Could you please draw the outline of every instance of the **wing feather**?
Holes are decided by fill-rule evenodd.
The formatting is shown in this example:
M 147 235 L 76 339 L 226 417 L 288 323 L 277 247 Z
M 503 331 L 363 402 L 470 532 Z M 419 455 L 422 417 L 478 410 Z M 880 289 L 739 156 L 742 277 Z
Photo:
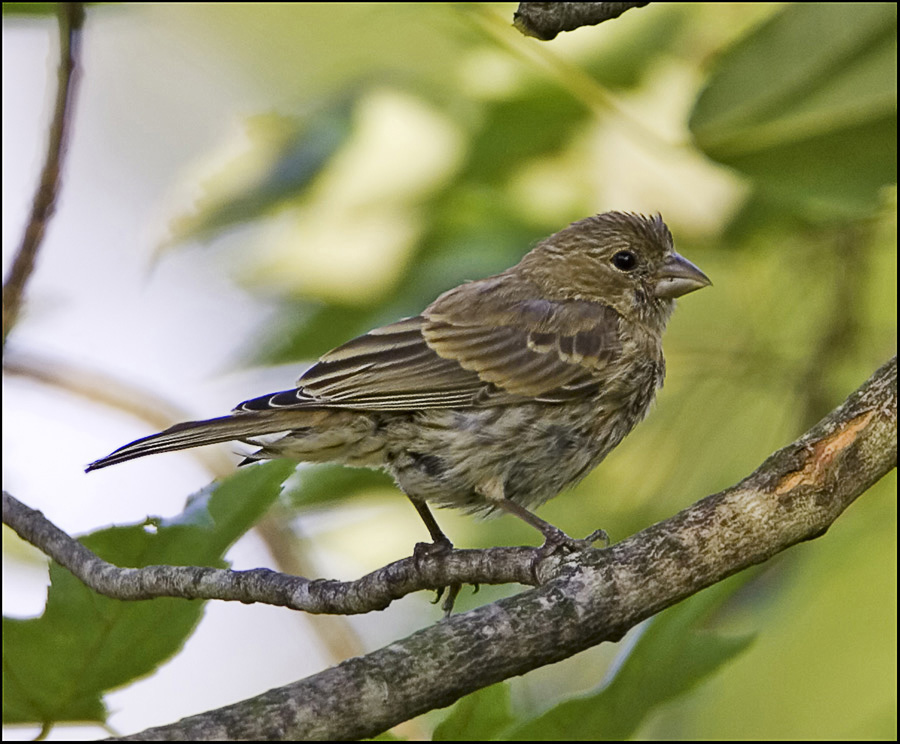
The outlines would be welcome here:
M 596 390 L 594 383 L 601 369 L 621 354 L 618 313 L 604 305 L 579 301 L 553 303 L 529 300 L 523 303 L 521 314 L 504 307 L 502 319 L 507 325 L 494 324 L 483 318 L 479 326 L 461 324 L 450 314 L 434 314 L 422 332 L 429 344 L 441 357 L 456 359 L 462 367 L 476 371 L 482 379 L 511 394 L 560 401 L 577 397 L 577 391 Z
M 244 402 L 235 410 L 250 411 L 286 408 L 340 407 L 367 410 L 399 410 L 494 405 L 528 398 L 548 402 L 562 402 L 591 395 L 599 389 L 599 371 L 621 353 L 617 313 L 605 305 L 580 301 L 554 302 L 547 300 L 529 300 L 500 308 L 497 318 L 440 312 L 441 298 L 424 314 L 378 328 L 327 353 L 297 381 L 297 388 Z

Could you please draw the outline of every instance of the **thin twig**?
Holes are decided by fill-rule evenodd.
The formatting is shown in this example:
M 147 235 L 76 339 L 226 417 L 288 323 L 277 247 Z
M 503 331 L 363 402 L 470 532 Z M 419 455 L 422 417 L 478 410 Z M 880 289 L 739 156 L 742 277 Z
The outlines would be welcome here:
M 54 212 L 60 184 L 60 175 L 69 135 L 77 85 L 84 10 L 82 3 L 60 3 L 58 13 L 60 37 L 60 60 L 58 72 L 58 86 L 53 117 L 50 127 L 47 151 L 41 178 L 33 201 L 31 213 L 20 245 L 3 288 L 2 305 L 2 342 L 4 346 L 8 335 L 16 323 L 21 309 L 26 285 L 34 269 L 36 258 L 50 219 Z

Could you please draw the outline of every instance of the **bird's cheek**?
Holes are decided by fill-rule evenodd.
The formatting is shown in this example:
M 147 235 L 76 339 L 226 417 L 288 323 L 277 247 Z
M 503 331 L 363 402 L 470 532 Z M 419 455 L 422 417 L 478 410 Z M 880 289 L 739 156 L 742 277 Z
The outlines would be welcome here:
M 634 290 L 633 295 L 632 305 L 634 308 L 638 308 L 646 306 L 653 294 L 650 288 L 642 284 L 640 285 Z

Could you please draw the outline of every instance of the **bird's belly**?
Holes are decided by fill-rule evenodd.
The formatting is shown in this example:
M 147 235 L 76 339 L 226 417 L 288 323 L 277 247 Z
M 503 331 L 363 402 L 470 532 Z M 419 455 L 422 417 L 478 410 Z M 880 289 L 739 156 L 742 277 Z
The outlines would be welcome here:
M 505 496 L 527 507 L 539 505 L 582 478 L 626 435 L 633 425 L 618 407 L 612 411 L 596 399 L 579 403 L 562 405 L 533 403 L 485 408 L 422 411 L 388 425 L 386 456 L 387 467 L 405 492 L 414 498 L 475 512 L 492 510 L 492 505 L 482 494 L 482 488 L 489 482 L 503 482 Z

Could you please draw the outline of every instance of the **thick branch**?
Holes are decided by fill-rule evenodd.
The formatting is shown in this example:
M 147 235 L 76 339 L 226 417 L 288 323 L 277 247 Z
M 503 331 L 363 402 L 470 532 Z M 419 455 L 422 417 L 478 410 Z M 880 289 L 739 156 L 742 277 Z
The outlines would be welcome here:
M 329 670 L 245 701 L 126 738 L 135 739 L 350 739 L 370 737 L 408 718 L 449 704 L 472 691 L 559 660 L 604 641 L 617 639 L 641 620 L 749 566 L 760 563 L 796 543 L 821 536 L 851 502 L 896 465 L 897 358 L 884 365 L 843 404 L 801 438 L 768 458 L 755 472 L 735 486 L 714 495 L 608 549 L 589 551 L 539 566 L 539 579 L 557 575 L 540 588 L 455 616 L 364 657 L 351 659 Z M 528 582 L 519 571 L 530 560 L 529 548 L 453 552 L 445 559 L 427 559 L 421 570 L 434 584 L 490 580 L 503 571 L 493 562 L 509 559 L 517 566 L 509 580 Z M 398 586 L 414 586 L 415 565 L 401 561 L 378 572 L 382 586 L 392 586 L 391 571 L 399 571 Z M 267 580 L 274 575 L 258 571 L 243 573 Z M 479 579 L 468 572 L 477 564 L 484 569 Z M 367 593 L 365 577 L 353 592 Z M 307 587 L 337 585 L 330 582 L 309 582 Z
M 62 161 L 65 151 L 75 94 L 82 24 L 84 20 L 83 3 L 61 3 L 59 11 L 60 48 L 59 79 L 45 162 L 23 238 L 3 287 L 2 304 L 2 337 L 4 346 L 8 334 L 18 318 L 27 282 L 33 271 L 37 254 L 48 222 L 54 211 L 59 186 Z

